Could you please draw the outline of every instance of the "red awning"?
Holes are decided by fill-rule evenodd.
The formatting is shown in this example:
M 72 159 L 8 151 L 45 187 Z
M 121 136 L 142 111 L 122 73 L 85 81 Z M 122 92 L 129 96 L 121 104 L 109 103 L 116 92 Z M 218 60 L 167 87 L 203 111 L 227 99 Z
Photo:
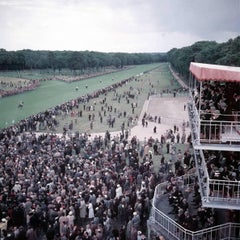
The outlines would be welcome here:
M 195 77 L 197 79 L 200 81 L 209 80 L 217 81 L 232 82 L 240 82 L 240 67 L 235 67 L 219 65 L 207 64 L 191 62 L 189 70 Z

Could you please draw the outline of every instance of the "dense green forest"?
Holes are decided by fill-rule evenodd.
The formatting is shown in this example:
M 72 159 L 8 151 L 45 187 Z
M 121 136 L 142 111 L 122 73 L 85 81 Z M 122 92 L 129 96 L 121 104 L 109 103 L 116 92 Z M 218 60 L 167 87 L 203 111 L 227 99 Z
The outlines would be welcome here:
M 234 39 L 231 39 L 224 43 L 218 43 L 214 41 L 201 41 L 197 42 L 190 46 L 178 49 L 174 48 L 167 52 L 167 58 L 174 70 L 180 74 L 183 78 L 187 80 L 189 72 L 189 68 L 190 62 L 195 62 L 215 64 L 233 66 L 240 66 L 240 35 Z
M 175 48 L 172 49 L 166 53 L 109 53 L 90 51 L 46 51 L 42 50 L 36 51 L 27 49 L 15 51 L 7 51 L 4 49 L 0 49 L 0 70 L 16 70 L 39 69 L 51 69 L 60 73 L 63 69 L 67 68 L 74 71 L 79 69 L 78 73 L 84 72 L 87 69 L 93 71 L 97 71 L 102 68 L 112 66 L 119 68 L 126 66 L 168 61 L 176 72 L 178 72 L 183 78 L 187 80 L 189 72 L 189 65 L 191 61 L 196 62 L 235 66 L 240 66 L 240 35 L 234 39 L 230 39 L 226 42 L 222 43 L 218 43 L 215 41 L 199 41 L 190 46 L 184 47 L 179 49 Z
M 78 70 L 83 71 L 87 69 L 97 70 L 104 67 L 113 66 L 117 68 L 122 68 L 123 66 L 145 64 L 158 62 L 162 62 L 166 61 L 166 54 L 156 53 L 132 53 L 134 54 L 126 53 L 108 53 L 89 51 L 37 51 L 29 50 L 7 51 L 4 49 L 0 49 L 0 70 L 15 70 L 38 69 L 50 69 L 61 72 L 62 69 L 67 68 L 73 70 Z

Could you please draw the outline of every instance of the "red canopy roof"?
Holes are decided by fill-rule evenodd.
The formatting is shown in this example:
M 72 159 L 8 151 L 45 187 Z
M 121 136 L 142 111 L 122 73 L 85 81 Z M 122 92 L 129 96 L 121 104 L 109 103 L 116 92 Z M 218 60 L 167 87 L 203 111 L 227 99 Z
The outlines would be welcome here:
M 225 81 L 234 82 L 240 82 L 240 67 L 235 67 L 219 65 L 207 64 L 191 62 L 189 70 L 199 81 L 209 80 L 218 81 L 222 81 L 227 82 Z

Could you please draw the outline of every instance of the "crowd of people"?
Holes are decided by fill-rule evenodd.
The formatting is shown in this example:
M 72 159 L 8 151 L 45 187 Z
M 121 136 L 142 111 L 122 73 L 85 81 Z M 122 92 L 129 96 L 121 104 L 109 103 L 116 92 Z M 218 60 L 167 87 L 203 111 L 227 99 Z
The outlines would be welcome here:
M 202 86 L 201 93 L 198 91 L 195 96 L 195 101 L 197 109 L 201 109 L 201 118 L 205 120 L 213 120 L 217 119 L 223 121 L 234 121 L 234 112 L 240 112 L 240 100 L 239 83 L 235 83 L 212 81 L 205 81 Z
M 136 137 L 129 138 L 126 130 L 119 135 L 112 137 L 107 130 L 105 137 L 99 136 L 90 141 L 88 134 L 76 134 L 73 138 L 69 138 L 65 135 L 36 133 L 41 124 L 49 128 L 58 124 L 55 118 L 59 110 L 70 112 L 77 104 L 86 102 L 118 87 L 133 79 L 131 78 L 121 82 L 62 104 L 35 115 L 27 118 L 8 128 L 0 130 L 0 154 L 1 158 L 0 175 L 0 199 L 1 239 L 7 240 L 14 239 L 64 239 L 125 239 L 134 240 L 146 239 L 146 222 L 149 216 L 151 201 L 159 176 L 155 173 L 152 158 L 152 154 L 149 150 L 142 152 L 143 147 Z M 151 148 L 154 140 L 150 138 L 145 143 L 145 150 Z
M 90 72 L 82 73 L 81 74 L 76 76 L 60 75 L 55 75 L 49 80 L 58 80 L 68 82 L 73 82 L 82 80 L 95 77 L 104 75 L 113 73 L 124 70 L 131 68 L 129 67 L 118 68 L 108 67 L 110 68 L 106 67 L 105 66 L 104 70 L 100 71 L 95 71 Z
M 191 231 L 197 231 L 206 228 L 212 227 L 216 225 L 216 216 L 213 208 L 205 208 L 202 206 L 198 183 L 197 181 L 195 182 L 194 189 L 193 197 L 191 198 L 189 197 L 190 191 L 189 189 L 183 189 L 179 187 L 178 182 L 179 179 L 174 177 L 169 178 L 169 183 L 166 188 L 166 192 L 168 195 L 169 206 L 170 205 L 172 209 L 168 214 L 174 214 L 176 221 L 182 226 L 187 229 Z
M 201 135 L 209 139 L 220 139 L 220 134 L 225 131 L 224 126 L 228 126 L 228 121 L 237 122 L 239 121 L 240 104 L 240 100 L 239 83 L 235 83 L 212 81 L 204 81 L 201 88 L 195 89 L 193 93 L 196 108 L 200 110 L 200 117 L 202 121 L 201 128 Z M 223 125 L 223 129 L 220 128 L 220 122 L 225 122 L 221 125 Z M 239 133 L 240 130 L 238 126 L 235 130 Z
M 0 137 L 1 166 L 0 191 L 0 218 L 6 227 L 1 232 L 2 239 L 98 239 L 127 239 L 131 240 L 145 239 L 146 224 L 150 211 L 150 202 L 154 194 L 155 187 L 160 181 L 154 169 L 152 158 L 152 154 L 160 154 L 157 152 L 153 153 L 149 150 L 159 142 L 151 138 L 142 145 L 136 137 L 127 140 L 125 133 L 112 137 L 108 130 L 104 137 L 96 136 L 93 140 L 89 140 L 88 135 L 82 134 L 71 139 L 63 135 L 59 136 L 55 134 L 39 134 L 32 132 L 16 132 L 12 127 L 1 132 Z
M 16 83 L 12 81 L 9 82 L 3 81 L 0 82 L 0 97 L 5 97 L 22 93 L 26 91 L 30 91 L 36 89 L 40 84 L 41 83 L 37 80 L 34 80 L 30 81 L 26 80 L 24 81 L 20 81 Z
M 85 107 L 90 100 L 96 99 L 111 91 L 115 91 L 118 88 L 131 81 L 136 78 L 132 77 L 121 81 L 121 82 L 113 84 L 104 88 L 95 91 L 95 92 L 84 95 L 66 102 L 62 104 L 58 105 L 43 112 L 38 113 L 20 121 L 11 128 L 16 129 L 21 132 L 26 131 L 36 131 L 47 130 L 54 131 L 58 124 L 56 117 L 60 116 L 63 118 L 71 114 L 76 114 L 76 116 L 81 117 L 83 113 L 83 111 L 79 109 L 79 105 L 82 104 L 84 111 L 89 111 Z M 70 123 L 67 127 L 66 132 L 69 130 Z M 100 114 L 104 115 L 104 111 Z M 90 123 L 92 119 L 89 120 Z M 92 114 L 91 117 L 92 118 Z
M 165 134 L 159 134 L 160 138 L 153 139 L 152 137 L 141 143 L 136 136 L 129 138 L 129 129 L 123 123 L 119 135 L 113 136 L 107 130 L 105 136 L 97 136 L 93 139 L 86 133 L 77 133 L 69 138 L 67 132 L 72 129 L 71 124 L 63 130 L 63 134 L 48 133 L 42 134 L 38 132 L 42 129 L 52 130 L 59 125 L 56 116 L 76 115 L 80 118 L 83 113 L 79 108 L 79 104 L 83 105 L 83 110 L 89 113 L 88 119 L 91 124 L 95 117 L 93 109 L 95 105 L 88 102 L 103 96 L 99 119 L 109 113 L 116 113 L 116 109 L 105 103 L 106 99 L 104 96 L 111 91 L 115 92 L 116 101 L 121 101 L 121 96 L 117 94 L 116 89 L 131 81 L 137 79 L 133 77 L 94 92 L 69 101 L 27 118 L 7 128 L 0 131 L 0 152 L 2 164 L 0 168 L 0 200 L 1 238 L 5 240 L 28 239 L 52 239 L 57 240 L 74 239 L 104 239 L 137 240 L 146 239 L 146 223 L 150 213 L 151 201 L 154 195 L 155 186 L 159 183 L 166 180 L 169 173 L 179 177 L 194 166 L 189 151 L 183 153 L 176 148 L 176 143 L 191 143 L 190 135 L 186 137 L 185 130 L 187 125 L 183 124 L 183 131 L 182 135 L 176 125 Z M 136 106 L 132 89 L 125 93 L 127 103 L 132 105 L 132 115 Z M 155 115 L 153 119 L 148 119 L 146 114 L 143 119 L 143 127 L 147 127 L 147 121 L 153 121 L 161 125 L 161 117 Z M 159 172 L 157 173 L 152 159 L 153 155 L 159 156 Z M 115 118 L 109 118 L 109 131 L 113 126 Z M 164 157 L 166 146 L 166 153 L 171 155 L 170 162 L 166 161 Z M 127 113 L 123 111 L 122 115 L 126 117 Z M 162 235 L 155 239 L 164 239 Z
M 1 174 L 0 185 L 1 193 L 0 218 L 7 221 L 7 228 L 1 232 L 5 239 L 37 239 L 44 234 L 47 239 L 118 239 L 136 239 L 141 231 L 141 239 L 146 239 L 142 232 L 150 209 L 150 200 L 153 196 L 156 180 L 151 161 L 147 161 L 140 164 L 138 151 L 139 143 L 135 138 L 129 139 L 111 138 L 107 133 L 105 138 L 97 137 L 93 141 L 89 141 L 87 136 L 82 135 L 72 141 L 65 138 L 47 134 L 38 136 L 33 133 L 16 133 L 9 129 L 1 133 L 0 141 L 1 151 Z M 114 227 L 113 222 L 120 224 L 121 228 Z
M 201 94 L 198 92 L 193 93 L 195 97 L 194 99 L 197 109 L 200 109 L 200 116 L 201 120 L 212 120 L 220 122 L 221 121 L 232 121 L 239 122 L 240 101 L 239 84 L 235 83 L 223 83 L 211 81 L 207 81 L 202 84 L 202 90 Z M 221 220 L 217 218 L 215 209 L 209 208 L 204 208 L 202 205 L 198 182 L 195 183 L 193 197 L 189 200 L 189 193 L 184 192 L 178 185 L 178 178 L 172 177 L 168 179 L 169 183 L 167 186 L 166 192 L 168 195 L 169 204 L 172 209 L 169 213 L 174 215 L 180 225 L 187 229 L 194 231 L 214 226 Z M 224 186 L 223 184 L 210 185 L 210 196 L 220 195 L 226 198 L 236 197 L 238 193 L 238 183 L 240 175 L 239 152 L 214 150 L 204 150 L 203 152 L 207 170 L 210 179 L 232 181 L 232 185 L 228 185 Z M 214 132 L 216 134 L 220 130 L 218 126 L 214 128 L 210 128 L 202 123 L 200 132 L 203 134 L 210 134 Z M 239 213 L 236 211 L 226 211 L 226 214 L 233 215 L 226 217 L 227 221 L 237 222 Z M 203 161 L 200 158 L 199 161 Z

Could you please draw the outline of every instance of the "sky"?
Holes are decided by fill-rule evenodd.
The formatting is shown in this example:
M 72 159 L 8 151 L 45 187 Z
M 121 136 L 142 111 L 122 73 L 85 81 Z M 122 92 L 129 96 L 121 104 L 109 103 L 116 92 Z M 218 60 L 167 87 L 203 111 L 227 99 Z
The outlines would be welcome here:
M 225 42 L 240 35 L 240 0 L 0 0 L 0 47 L 9 51 L 14 50 L 30 49 L 35 50 L 62 50 L 112 52 L 127 52 L 131 53 L 150 52 L 166 52 L 174 48 L 178 48 L 189 46 L 198 41 L 208 40 L 220 43 Z

